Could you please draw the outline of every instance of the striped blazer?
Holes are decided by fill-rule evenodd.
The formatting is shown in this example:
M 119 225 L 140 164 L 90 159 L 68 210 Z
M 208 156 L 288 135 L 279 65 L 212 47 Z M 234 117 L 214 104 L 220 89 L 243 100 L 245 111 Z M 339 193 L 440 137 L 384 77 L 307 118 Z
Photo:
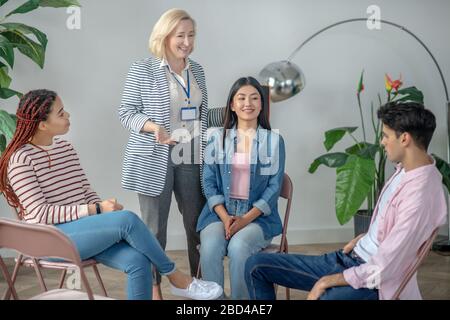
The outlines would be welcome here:
M 148 196 L 159 196 L 163 190 L 166 176 L 169 151 L 169 145 L 156 143 L 154 133 L 140 132 L 146 121 L 151 121 L 164 127 L 170 133 L 170 91 L 165 69 L 160 66 L 161 59 L 151 57 L 139 61 L 132 64 L 127 77 L 119 111 L 119 117 L 122 124 L 130 133 L 124 156 L 122 172 L 122 187 Z M 202 93 L 202 102 L 200 106 L 200 158 L 203 163 L 203 155 L 206 144 L 207 116 L 208 109 L 207 92 L 203 68 L 193 60 L 189 59 L 190 67 Z

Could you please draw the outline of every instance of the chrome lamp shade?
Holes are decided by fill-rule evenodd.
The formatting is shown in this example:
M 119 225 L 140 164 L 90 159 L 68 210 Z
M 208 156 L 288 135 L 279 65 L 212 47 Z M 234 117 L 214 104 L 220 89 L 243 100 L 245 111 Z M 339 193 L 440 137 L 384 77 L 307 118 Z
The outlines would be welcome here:
M 270 87 L 270 97 L 272 102 L 277 102 L 285 100 L 299 93 L 305 87 L 305 78 L 303 73 L 299 67 L 293 63 L 285 60 L 268 64 L 260 73 L 259 76 L 261 84 L 266 85 Z

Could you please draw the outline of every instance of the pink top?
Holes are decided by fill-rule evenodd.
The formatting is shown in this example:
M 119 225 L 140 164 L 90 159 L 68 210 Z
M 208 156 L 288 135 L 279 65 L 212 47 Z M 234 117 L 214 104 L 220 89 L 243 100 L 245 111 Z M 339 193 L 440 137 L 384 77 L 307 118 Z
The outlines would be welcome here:
M 249 196 L 250 172 L 250 168 L 249 153 L 237 153 L 237 152 L 233 154 L 232 163 L 232 170 L 231 185 L 230 198 L 248 200 Z
M 25 210 L 24 220 L 30 223 L 51 224 L 57 224 L 72 221 L 89 215 L 87 205 L 102 201 L 92 189 L 80 164 L 77 153 L 69 142 L 56 138 L 51 146 L 43 146 L 37 147 L 30 144 L 24 145 L 11 156 L 8 168 L 8 179 L 14 191 Z
M 368 262 L 345 270 L 343 274 L 347 282 L 355 289 L 366 287 L 375 282 L 379 285 L 379 299 L 390 300 L 398 288 L 408 268 L 416 261 L 419 248 L 431 235 L 435 228 L 444 224 L 446 220 L 447 210 L 441 175 L 433 163 L 406 172 L 397 188 L 385 208 L 385 215 L 379 217 L 377 236 L 379 243 L 378 252 L 370 258 Z M 421 299 L 416 276 L 414 275 L 401 293 L 400 299 Z M 372 218 L 372 224 L 378 212 L 378 204 Z M 402 169 L 401 165 L 397 165 L 397 172 Z M 385 186 L 389 186 L 392 176 Z

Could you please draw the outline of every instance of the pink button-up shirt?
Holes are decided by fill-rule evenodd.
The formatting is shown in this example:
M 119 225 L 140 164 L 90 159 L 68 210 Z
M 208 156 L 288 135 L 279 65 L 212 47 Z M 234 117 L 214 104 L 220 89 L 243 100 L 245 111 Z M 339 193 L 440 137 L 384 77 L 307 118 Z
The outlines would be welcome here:
M 408 268 L 416 261 L 419 248 L 431 235 L 435 228 L 446 223 L 447 209 L 441 175 L 433 163 L 406 172 L 398 187 L 385 207 L 386 213 L 379 221 L 377 237 L 380 245 L 376 254 L 371 257 L 367 263 L 345 270 L 343 274 L 346 281 L 355 289 L 367 287 L 374 283 L 379 284 L 379 299 L 390 300 L 398 288 Z M 420 293 L 415 273 L 403 291 L 399 299 L 421 299 Z M 378 204 L 375 208 L 371 223 L 373 222 L 378 210 Z M 401 163 L 397 167 L 397 171 L 402 170 Z M 391 182 L 392 176 L 386 184 L 387 185 Z

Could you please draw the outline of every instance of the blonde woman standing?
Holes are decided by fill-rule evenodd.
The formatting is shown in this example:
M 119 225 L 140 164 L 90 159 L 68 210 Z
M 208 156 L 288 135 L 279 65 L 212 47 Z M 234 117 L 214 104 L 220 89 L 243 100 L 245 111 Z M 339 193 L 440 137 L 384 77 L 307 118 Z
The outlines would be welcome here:
M 196 273 L 199 261 L 197 246 L 201 240 L 196 230 L 197 219 L 205 203 L 200 182 L 201 171 L 207 124 L 207 92 L 203 68 L 189 57 L 193 50 L 196 33 L 196 23 L 188 13 L 179 9 L 171 9 L 164 13 L 155 24 L 149 40 L 149 46 L 152 56 L 132 64 L 127 77 L 119 111 L 120 120 L 123 126 L 131 132 L 123 161 L 122 182 L 123 188 L 137 192 L 140 206 L 142 219 L 155 235 L 164 249 L 166 245 L 167 235 L 167 224 L 172 195 L 174 192 L 179 211 L 182 215 L 187 238 L 189 262 L 192 276 Z M 159 283 L 161 279 L 160 274 L 155 274 L 153 298 L 161 298 Z

